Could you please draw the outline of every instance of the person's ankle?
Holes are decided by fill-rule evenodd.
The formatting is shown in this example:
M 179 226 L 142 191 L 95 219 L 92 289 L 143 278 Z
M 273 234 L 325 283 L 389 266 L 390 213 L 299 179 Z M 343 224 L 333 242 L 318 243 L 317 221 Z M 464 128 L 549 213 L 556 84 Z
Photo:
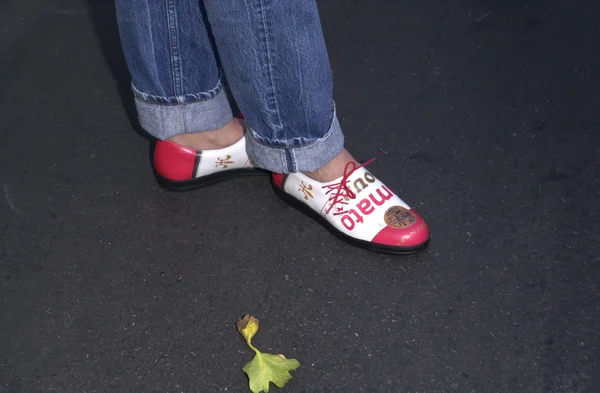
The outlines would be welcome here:
M 245 129 L 243 121 L 233 117 L 225 126 L 217 130 L 202 132 L 190 133 L 182 134 L 169 138 L 171 142 L 198 150 L 212 150 L 225 148 L 232 145 L 238 141 L 243 137 Z
M 356 162 L 350 153 L 344 148 L 341 153 L 332 160 L 320 168 L 315 171 L 311 172 L 302 172 L 307 176 L 321 183 L 328 182 L 332 181 L 344 175 L 345 168 L 348 163 L 353 161 Z

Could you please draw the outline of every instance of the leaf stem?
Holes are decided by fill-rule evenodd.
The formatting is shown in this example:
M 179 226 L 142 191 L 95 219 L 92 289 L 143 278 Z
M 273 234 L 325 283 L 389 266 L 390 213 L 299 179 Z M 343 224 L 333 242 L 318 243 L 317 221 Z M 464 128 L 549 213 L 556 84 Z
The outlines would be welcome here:
M 260 352 L 257 348 L 253 346 L 251 342 L 251 338 L 247 340 L 246 339 L 247 344 L 256 354 L 260 354 Z

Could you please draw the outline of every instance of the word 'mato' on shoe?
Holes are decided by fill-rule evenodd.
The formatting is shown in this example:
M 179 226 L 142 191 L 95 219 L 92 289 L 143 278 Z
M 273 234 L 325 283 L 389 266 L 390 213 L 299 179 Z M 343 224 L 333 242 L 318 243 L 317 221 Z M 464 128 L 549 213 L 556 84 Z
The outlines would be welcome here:
M 310 178 L 301 173 L 273 174 L 271 180 L 276 194 L 286 202 L 318 221 L 339 238 L 350 244 L 374 251 L 395 254 L 413 254 L 428 247 L 430 237 L 428 227 L 424 220 L 402 200 L 362 166 L 350 161 L 343 176 L 331 182 L 321 183 Z
M 167 140 L 156 141 L 153 153 L 153 164 L 156 177 L 162 187 L 172 190 L 187 190 L 207 186 L 229 178 L 248 175 L 267 174 L 264 170 L 253 167 L 252 163 L 246 152 L 246 135 L 236 143 L 226 148 L 213 150 L 197 150 L 183 146 Z

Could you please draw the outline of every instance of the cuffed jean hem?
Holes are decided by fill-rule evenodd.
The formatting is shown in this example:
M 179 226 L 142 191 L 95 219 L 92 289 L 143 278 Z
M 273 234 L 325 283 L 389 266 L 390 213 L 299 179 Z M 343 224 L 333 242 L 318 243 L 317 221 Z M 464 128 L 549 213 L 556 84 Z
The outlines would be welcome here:
M 160 97 L 145 95 L 133 87 L 139 122 L 143 129 L 151 135 L 159 139 L 164 140 L 180 134 L 216 130 L 222 127 L 232 119 L 233 115 L 226 92 L 219 81 L 218 87 L 209 92 L 177 97 Z M 204 97 L 204 99 L 193 101 L 189 98 Z
M 254 137 L 254 132 L 250 129 L 247 133 L 246 143 L 248 154 L 254 162 L 255 166 L 277 173 L 310 172 L 317 170 L 332 160 L 341 153 L 344 147 L 344 136 L 336 114 L 334 111 L 332 122 L 329 130 L 323 137 L 315 141 L 301 146 L 293 147 L 273 147 L 262 144 Z

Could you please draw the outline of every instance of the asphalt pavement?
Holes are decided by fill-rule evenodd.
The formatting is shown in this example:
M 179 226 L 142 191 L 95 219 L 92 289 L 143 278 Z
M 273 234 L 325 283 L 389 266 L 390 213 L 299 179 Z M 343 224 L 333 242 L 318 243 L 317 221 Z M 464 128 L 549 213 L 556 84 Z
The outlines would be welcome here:
M 498 393 L 600 393 L 600 256 L 599 252 L 600 148 L 600 1 L 468 1 L 324 0 L 319 4 L 334 73 L 336 102 L 349 149 L 360 159 L 377 158 L 369 169 L 419 211 L 428 221 L 433 238 L 429 250 L 410 257 L 383 256 L 344 245 L 307 217 L 278 201 L 265 178 L 241 178 L 189 193 L 172 193 L 158 188 L 149 165 L 149 144 L 137 125 L 111 1 L 55 0 L 2 0 L 0 12 L 0 393 L 247 392 L 247 379 L 240 369 L 253 356 L 235 329 L 235 321 L 248 312 L 260 319 L 261 328 L 254 342 L 261 350 L 299 359 L 301 365 L 282 392 Z

